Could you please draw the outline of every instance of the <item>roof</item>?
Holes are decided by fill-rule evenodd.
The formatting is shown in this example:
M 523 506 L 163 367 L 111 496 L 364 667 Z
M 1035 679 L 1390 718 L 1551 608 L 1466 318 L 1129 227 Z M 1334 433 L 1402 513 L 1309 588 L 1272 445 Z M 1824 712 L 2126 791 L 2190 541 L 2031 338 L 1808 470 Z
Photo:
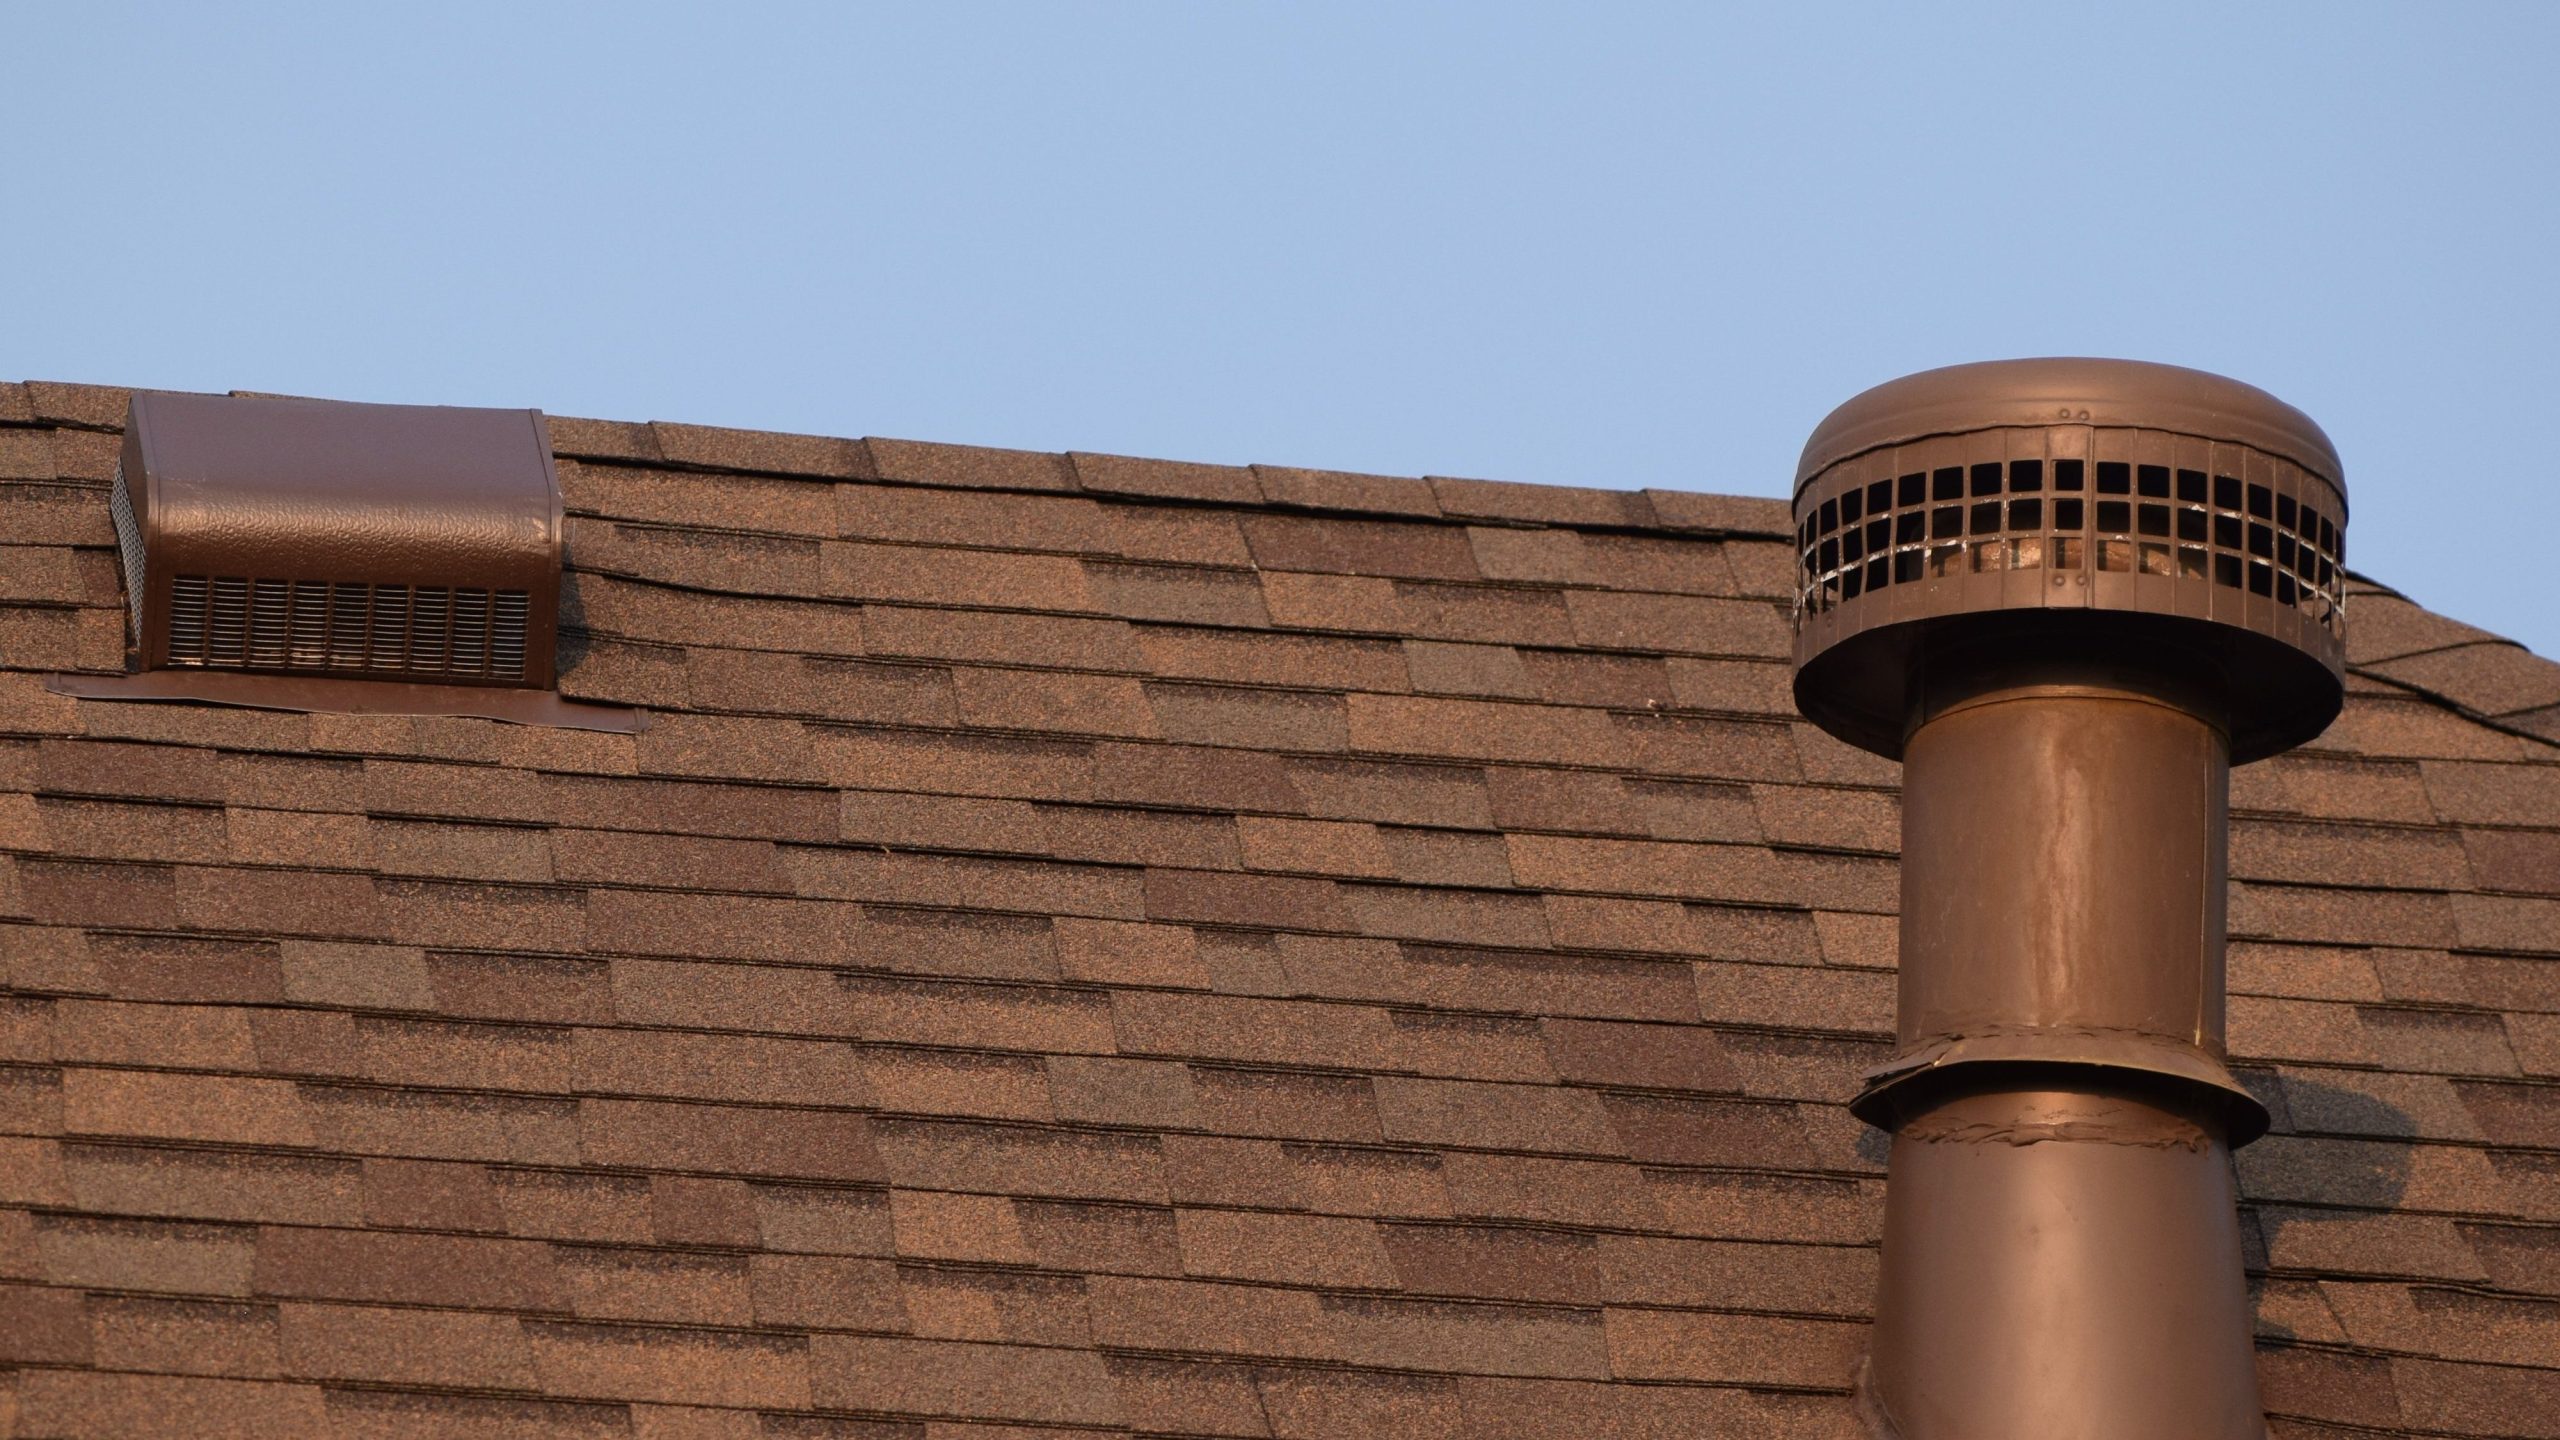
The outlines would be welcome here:
M 1788 699 L 1786 510 L 1771 500 L 1399 478 L 553 419 L 571 538 L 563 691 L 651 712 L 637 737 L 447 718 L 359 717 L 62 699 L 40 673 L 121 669 L 123 624 L 107 499 L 124 391 L 0 384 L 0 1350 L 17 1434 L 754 1437 L 1853 1436 L 1847 1390 L 1875 1285 L 1883 1148 L 1841 1106 L 1891 1030 L 1898 772 L 1803 724 Z M 2267 1400 L 2279 1435 L 2560 1436 L 2560 667 L 2366 584 L 2355 596 L 2348 709 L 2314 746 L 2235 774 L 2230 1018 L 2235 1065 L 2277 1120 L 2238 1160 Z

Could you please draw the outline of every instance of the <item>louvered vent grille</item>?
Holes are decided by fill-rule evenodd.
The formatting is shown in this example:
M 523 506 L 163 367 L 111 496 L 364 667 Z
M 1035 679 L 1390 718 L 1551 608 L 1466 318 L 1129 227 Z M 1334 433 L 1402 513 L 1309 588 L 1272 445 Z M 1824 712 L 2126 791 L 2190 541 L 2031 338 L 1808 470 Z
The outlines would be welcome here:
M 180 575 L 171 578 L 168 664 L 173 667 L 373 674 L 387 678 L 471 679 L 514 683 L 525 678 L 531 596 L 523 590 Z

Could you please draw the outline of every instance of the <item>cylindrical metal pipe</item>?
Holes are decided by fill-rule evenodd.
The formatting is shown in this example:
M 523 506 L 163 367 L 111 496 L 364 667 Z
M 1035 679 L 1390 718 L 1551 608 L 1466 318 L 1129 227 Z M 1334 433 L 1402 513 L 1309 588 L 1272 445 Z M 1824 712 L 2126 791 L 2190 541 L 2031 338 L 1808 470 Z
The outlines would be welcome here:
M 2221 1052 L 2223 893 L 2229 748 L 2205 701 L 2141 669 L 2084 662 L 2035 663 L 2030 655 L 1953 670 L 1941 663 L 1922 684 L 1915 729 L 1906 743 L 1899 1037 L 1902 1047 L 1995 1026 L 2146 1036 Z
M 2222 1066 L 2228 743 L 2206 692 L 2181 683 L 2175 664 L 2085 663 L 2011 652 L 1993 661 L 1944 654 L 1916 686 L 1914 726 L 1906 741 L 1899 1026 L 1902 1054 L 1937 1057 L 1878 1077 L 1864 1108 L 1892 1128 L 1882 1282 L 1866 1402 L 1904 1440 L 2262 1440 L 2229 1153 L 2232 1120 L 2250 1107 Z
M 1954 1094 L 1906 1119 L 1892 1145 L 1878 1317 L 1865 1396 L 1880 1431 L 1912 1440 L 2263 1440 L 2228 1147 L 2207 1128 L 2143 1088 L 2083 1080 L 2067 1088 L 2021 1075 L 1981 1082 L 2002 1087 Z

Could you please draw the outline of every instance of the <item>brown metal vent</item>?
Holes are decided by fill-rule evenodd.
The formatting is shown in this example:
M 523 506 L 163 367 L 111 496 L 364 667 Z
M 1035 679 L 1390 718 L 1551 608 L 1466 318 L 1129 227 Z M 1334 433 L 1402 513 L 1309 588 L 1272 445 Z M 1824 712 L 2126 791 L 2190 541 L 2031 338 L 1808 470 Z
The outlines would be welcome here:
M 1875 1324 L 1857 1389 L 1872 1433 L 1906 1440 L 2264 1440 L 2230 1151 L 2269 1129 L 2270 1112 L 2227 1068 L 2225 1046 L 2229 767 L 2311 739 L 2341 708 L 2345 486 L 2336 451 L 2310 418 L 2259 389 L 2198 371 L 2120 361 L 2054 358 L 1961 366 L 1904 377 L 1851 399 L 1817 427 L 1797 470 L 1796 699 L 1833 736 L 1902 760 L 1895 1056 L 1868 1071 L 1850 1112 L 1891 1132 Z
M 560 504 L 539 412 L 373 405 L 244 397 L 144 394 L 135 396 L 112 501 L 142 669 L 281 673 L 466 685 L 549 688 L 554 672 L 560 565 Z
M 2285 488 L 2168 464 L 2036 457 L 1940 466 L 1844 486 L 1807 518 L 1800 530 L 1799 606 L 1817 613 L 1885 586 L 2004 571 L 2052 571 L 2056 585 L 2069 584 L 2080 571 L 2139 574 L 2210 583 L 2300 608 L 2334 634 L 2342 634 L 2342 534 L 2332 518 L 2298 496 L 2299 478 Z M 2140 447 L 2119 431 L 2099 437 L 2098 450 Z M 2007 432 L 2012 443 L 2040 447 L 2049 436 L 2039 432 Z
M 2344 654 L 2344 485 L 2334 448 L 2310 419 L 2260 390 L 2204 372 L 2104 360 L 2060 359 L 1949 367 L 1882 385 L 1834 411 L 1808 443 L 1797 473 L 1795 622 L 1799 701 L 1817 721 L 1880 754 L 1899 755 L 1908 723 L 1908 679 L 1936 636 L 1998 613 L 2014 634 L 2076 628 L 2094 612 L 2207 656 L 2234 685 L 2234 759 L 2266 756 L 2315 735 L 2336 714 Z
M 474 678 L 503 684 L 523 681 L 530 597 L 523 591 L 181 575 L 171 582 L 167 663 L 172 666 L 338 673 L 370 673 L 392 678 Z

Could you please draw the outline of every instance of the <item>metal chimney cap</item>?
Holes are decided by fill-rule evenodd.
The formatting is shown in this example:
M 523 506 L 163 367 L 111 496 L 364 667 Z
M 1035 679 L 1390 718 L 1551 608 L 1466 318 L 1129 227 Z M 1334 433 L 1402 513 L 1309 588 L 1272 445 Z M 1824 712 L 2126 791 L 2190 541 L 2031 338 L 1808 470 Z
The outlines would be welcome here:
M 1920 372 L 1874 386 L 1837 407 L 1817 426 L 1802 452 L 1796 476 L 1797 493 L 1822 471 L 1843 460 L 1872 450 L 1926 437 L 2000 428 L 2069 424 L 2167 431 L 2239 443 L 2283 457 L 2327 480 L 2345 502 L 2342 462 L 2328 436 L 2308 415 L 2261 389 L 2209 372 L 2162 364 L 2106 358 L 2054 357 L 1968 363 Z
M 1924 672 L 1960 647 L 2167 669 L 2219 696 L 2235 764 L 2275 753 L 2316 736 L 2339 711 L 2343 699 L 2346 493 L 2336 449 L 2309 417 L 2251 386 L 2194 370 L 2113 359 L 2038 359 L 1953 366 L 1895 380 L 1856 397 L 1824 419 L 1805 449 L 1795 489 L 1795 695 L 1803 714 L 1848 744 L 1899 759 Z

